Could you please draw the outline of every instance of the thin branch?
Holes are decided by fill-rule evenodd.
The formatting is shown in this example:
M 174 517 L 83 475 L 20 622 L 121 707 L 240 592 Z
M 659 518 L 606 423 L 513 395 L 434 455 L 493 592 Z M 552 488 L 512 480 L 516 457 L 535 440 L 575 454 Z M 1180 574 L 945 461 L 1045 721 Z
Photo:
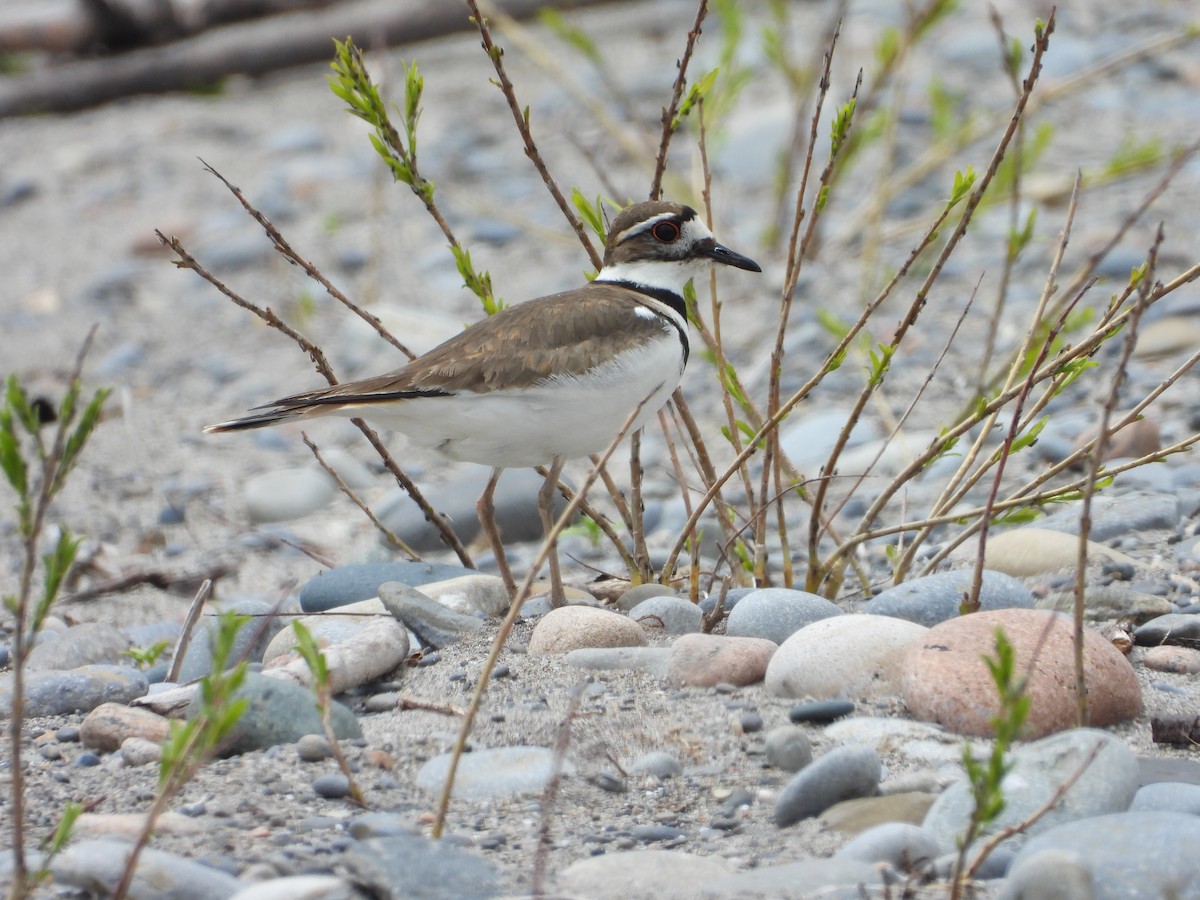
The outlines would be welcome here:
M 653 201 L 662 197 L 662 185 L 670 143 L 674 132 L 675 119 L 681 103 L 686 82 L 687 69 L 697 41 L 701 34 L 703 22 L 707 14 L 708 0 L 700 0 L 692 27 L 689 31 L 683 55 L 676 63 L 678 72 L 673 86 L 671 100 L 668 106 L 663 108 L 661 118 L 662 130 L 649 197 Z

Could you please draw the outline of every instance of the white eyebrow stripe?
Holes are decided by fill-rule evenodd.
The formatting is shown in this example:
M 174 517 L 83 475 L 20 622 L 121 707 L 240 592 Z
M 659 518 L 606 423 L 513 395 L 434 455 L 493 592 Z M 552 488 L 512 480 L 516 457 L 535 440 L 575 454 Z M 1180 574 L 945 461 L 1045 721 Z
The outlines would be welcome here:
M 632 235 L 639 233 L 652 227 L 659 222 L 675 218 L 679 214 L 671 212 L 665 212 L 642 221 L 626 229 L 617 236 L 617 242 L 619 243 L 625 240 Z

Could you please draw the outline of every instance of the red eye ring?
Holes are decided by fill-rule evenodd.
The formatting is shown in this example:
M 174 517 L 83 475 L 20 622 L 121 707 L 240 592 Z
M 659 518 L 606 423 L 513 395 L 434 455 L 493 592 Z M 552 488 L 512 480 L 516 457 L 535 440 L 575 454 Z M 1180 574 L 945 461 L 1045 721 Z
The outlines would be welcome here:
M 680 237 L 681 232 L 679 227 L 675 222 L 669 221 L 661 221 L 652 228 L 651 233 L 655 239 L 663 243 L 672 243 Z

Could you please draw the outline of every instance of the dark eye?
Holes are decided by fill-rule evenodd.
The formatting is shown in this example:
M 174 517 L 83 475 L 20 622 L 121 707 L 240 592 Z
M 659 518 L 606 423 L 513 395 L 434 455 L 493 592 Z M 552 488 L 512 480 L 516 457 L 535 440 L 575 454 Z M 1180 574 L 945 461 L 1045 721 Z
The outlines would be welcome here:
M 671 243 L 678 239 L 680 235 L 680 229 L 678 225 L 670 221 L 663 221 L 656 224 L 653 228 L 651 234 L 659 241 L 665 243 Z

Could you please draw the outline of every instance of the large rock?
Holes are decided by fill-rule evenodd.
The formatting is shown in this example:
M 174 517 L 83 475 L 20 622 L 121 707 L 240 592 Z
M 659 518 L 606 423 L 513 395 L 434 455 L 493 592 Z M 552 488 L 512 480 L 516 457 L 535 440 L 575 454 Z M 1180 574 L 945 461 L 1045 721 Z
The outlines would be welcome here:
M 729 636 L 762 638 L 781 644 L 800 629 L 816 621 L 843 614 L 842 610 L 827 599 L 814 594 L 782 588 L 766 588 L 751 592 L 742 597 L 728 614 L 726 632 Z
M 1200 817 L 1173 812 L 1128 812 L 1094 817 L 1059 825 L 1032 838 L 1019 852 L 1013 863 L 1013 881 L 1030 862 L 1052 852 L 1067 853 L 1083 871 L 1091 875 L 1092 896 L 1097 900 L 1138 900 L 1142 898 L 1200 898 L 1200 854 L 1194 851 L 1200 844 Z M 1034 895 L 1013 892 L 1002 895 L 1007 900 Z
M 1011 753 L 1012 768 L 1001 784 L 1006 806 L 984 833 L 990 834 L 1024 821 L 1048 802 L 1068 779 L 1078 775 L 1055 806 L 1026 830 L 1025 835 L 1040 834 L 1062 823 L 1126 810 L 1134 798 L 1139 779 L 1138 763 L 1134 754 L 1121 739 L 1097 729 L 1075 729 L 1019 747 Z M 954 846 L 956 838 L 964 832 L 974 807 L 969 784 L 963 779 L 948 787 L 938 798 L 922 824 L 948 846 Z M 1011 846 L 1025 839 L 1019 834 L 1006 841 Z
M 542 655 L 564 653 L 581 648 L 637 646 L 645 646 L 648 642 L 641 626 L 623 615 L 599 608 L 584 606 L 565 606 L 553 610 L 540 619 L 533 631 L 529 642 L 528 651 L 531 655 Z
M 802 628 L 784 642 L 772 657 L 767 669 L 765 684 L 770 693 L 784 697 L 856 698 L 898 694 L 900 690 L 900 665 L 909 647 L 923 638 L 929 630 L 912 622 L 888 617 L 859 614 L 824 619 Z
M 953 571 L 942 572 L 908 581 L 883 591 L 864 605 L 862 611 L 866 613 L 903 619 L 928 627 L 959 615 L 964 596 L 973 587 L 974 569 L 961 569 Z M 1031 591 L 1014 578 L 1001 572 L 984 570 L 979 598 L 981 610 L 1009 608 L 1031 608 L 1034 604 Z
M 689 634 L 677 639 L 670 649 L 668 676 L 675 683 L 692 686 L 711 686 L 721 682 L 742 686 L 762 681 L 770 660 L 777 649 L 774 643 L 766 639 L 697 634 Z
M 989 538 L 985 552 L 985 567 L 1016 577 L 1034 576 L 1075 567 L 1078 561 L 1079 537 L 1048 529 L 1026 527 L 998 534 Z M 1094 541 L 1089 541 L 1087 547 L 1088 563 L 1117 562 L 1137 566 L 1137 560 Z
M 1057 613 L 1012 609 L 977 613 L 941 623 L 928 631 L 922 640 L 912 646 L 903 660 L 901 679 L 905 703 L 916 718 L 937 723 L 960 734 L 990 736 L 995 732 L 991 720 L 1000 711 L 996 688 L 983 657 L 995 655 L 995 632 L 1001 628 L 1015 651 L 1015 672 L 1027 678 L 1026 689 L 1031 701 L 1025 736 L 1038 737 L 1074 726 L 1077 716 L 1071 619 Z M 1090 724 L 1104 726 L 1127 720 L 1140 712 L 1141 698 L 1137 677 L 1126 658 L 1098 633 L 1084 629 L 1084 663 Z

